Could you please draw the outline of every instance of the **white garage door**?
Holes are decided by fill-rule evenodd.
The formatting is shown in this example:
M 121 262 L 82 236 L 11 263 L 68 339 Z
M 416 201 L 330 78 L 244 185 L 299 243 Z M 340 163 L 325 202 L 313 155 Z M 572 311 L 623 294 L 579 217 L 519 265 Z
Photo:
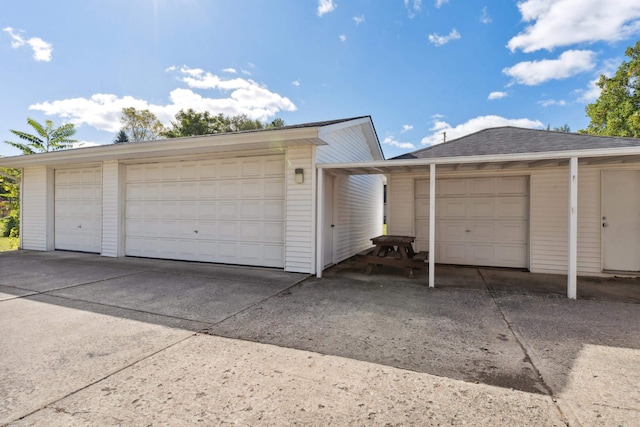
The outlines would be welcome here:
M 435 261 L 440 263 L 524 268 L 528 267 L 528 177 L 490 177 L 488 178 L 442 179 L 436 181 L 436 248 Z M 419 250 L 428 250 L 429 228 L 429 180 L 415 180 L 416 204 L 416 245 Z
M 55 202 L 54 249 L 101 253 L 102 221 L 102 174 L 100 166 L 92 168 L 81 168 L 55 171 Z
M 126 255 L 146 257 L 274 267 L 284 267 L 284 156 L 265 156 L 243 158 L 128 165 L 126 172 Z

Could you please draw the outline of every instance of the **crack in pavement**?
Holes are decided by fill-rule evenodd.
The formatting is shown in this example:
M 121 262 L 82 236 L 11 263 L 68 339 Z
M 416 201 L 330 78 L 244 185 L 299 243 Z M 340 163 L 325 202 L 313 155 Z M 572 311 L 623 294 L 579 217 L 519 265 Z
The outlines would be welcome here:
M 528 350 L 516 332 L 511 321 L 507 317 L 496 298 L 496 291 L 490 286 L 488 284 L 480 268 L 475 269 L 478 273 L 487 292 L 491 297 L 495 305 L 513 337 L 523 352 L 525 357 L 525 361 L 529 363 L 533 369 L 538 379 L 539 384 L 542 386 L 551 400 L 559 415 L 561 420 L 568 426 L 570 425 L 567 418 L 559 405 L 551 387 L 546 383 L 541 373 L 530 356 Z

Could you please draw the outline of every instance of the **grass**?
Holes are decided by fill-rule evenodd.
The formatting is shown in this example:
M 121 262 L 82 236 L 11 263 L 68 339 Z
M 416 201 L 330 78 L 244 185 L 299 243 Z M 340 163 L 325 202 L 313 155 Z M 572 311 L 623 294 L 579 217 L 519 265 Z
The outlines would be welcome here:
M 0 237 L 0 252 L 12 250 L 10 248 L 10 242 L 8 237 Z

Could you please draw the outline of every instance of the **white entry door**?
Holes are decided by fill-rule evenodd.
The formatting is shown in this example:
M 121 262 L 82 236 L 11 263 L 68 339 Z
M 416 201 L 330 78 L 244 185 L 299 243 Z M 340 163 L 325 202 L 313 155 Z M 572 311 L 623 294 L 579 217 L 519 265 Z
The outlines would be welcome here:
M 617 271 L 640 271 L 640 171 L 603 171 L 602 178 L 602 235 L 603 257 L 603 269 Z
M 102 173 L 100 167 L 55 170 L 54 239 L 54 249 L 101 253 L 102 222 Z
M 126 192 L 125 255 L 146 257 L 274 267 L 284 267 L 284 197 L 285 191 L 284 156 L 269 156 L 127 165 Z
M 496 177 L 445 179 L 436 180 L 436 248 L 435 261 L 439 263 L 488 266 L 526 268 L 528 264 L 528 177 Z M 416 250 L 428 250 L 429 238 L 429 180 L 415 180 L 415 192 Z

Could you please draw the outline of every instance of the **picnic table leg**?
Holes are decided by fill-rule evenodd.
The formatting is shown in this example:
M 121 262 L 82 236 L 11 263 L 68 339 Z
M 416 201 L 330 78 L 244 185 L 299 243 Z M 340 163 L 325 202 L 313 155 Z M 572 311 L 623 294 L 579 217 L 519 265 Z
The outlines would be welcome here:
M 368 263 L 366 268 L 365 271 L 366 274 L 369 275 L 373 272 L 373 267 L 374 269 L 375 264 L 371 263 Z M 377 244 L 371 256 L 379 256 L 382 246 L 378 245 Z

